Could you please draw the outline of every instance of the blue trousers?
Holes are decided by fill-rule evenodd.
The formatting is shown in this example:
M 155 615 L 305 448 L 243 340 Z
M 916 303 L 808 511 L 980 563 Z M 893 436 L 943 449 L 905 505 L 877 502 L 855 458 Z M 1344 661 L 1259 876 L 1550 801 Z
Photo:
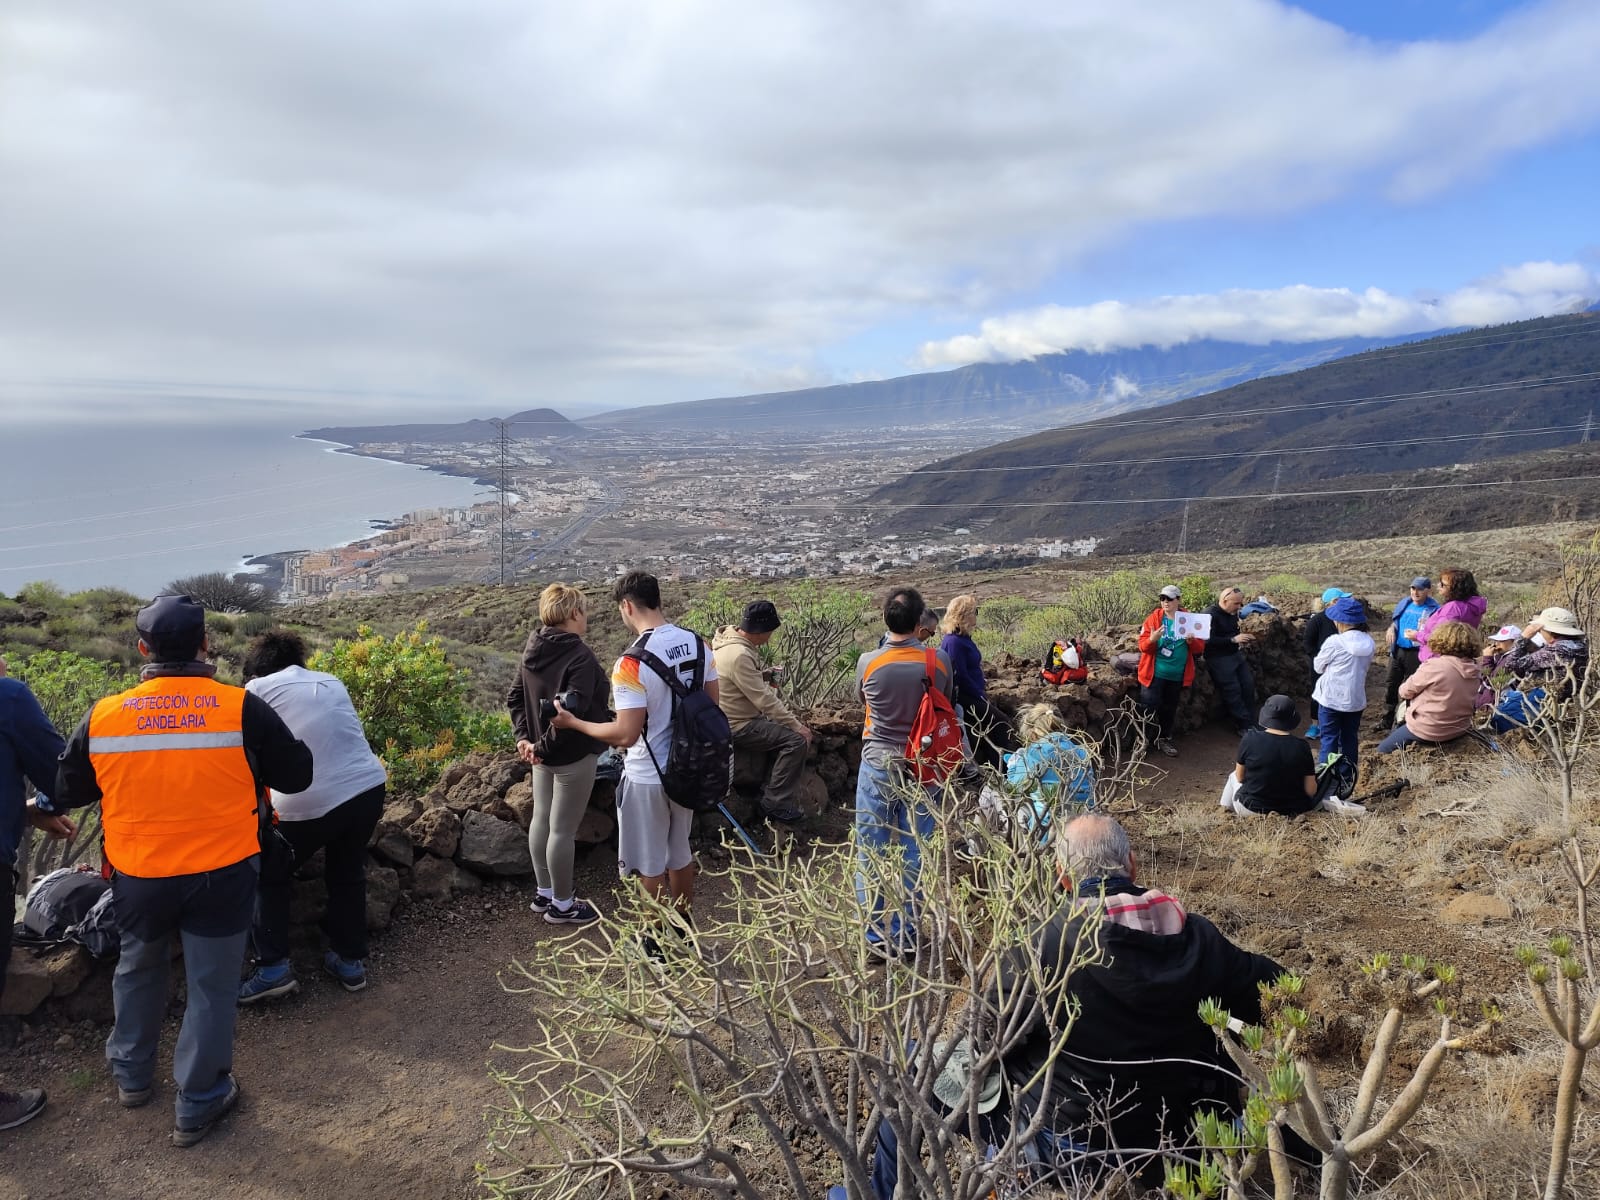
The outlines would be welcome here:
M 1358 765 L 1358 745 L 1359 731 L 1363 710 L 1348 712 L 1334 709 L 1318 704 L 1318 721 L 1320 728 L 1320 754 L 1318 760 L 1319 765 L 1333 753 L 1341 753 L 1353 766 Z
M 858 900 L 869 913 L 866 937 L 871 943 L 886 940 L 899 945 L 914 937 L 915 904 L 919 892 L 922 845 L 933 836 L 935 824 L 929 803 L 936 789 L 911 782 L 894 782 L 888 768 L 875 766 L 864 758 L 860 765 L 856 795 L 855 832 L 858 867 L 855 883 Z M 877 873 L 872 860 L 894 846 L 903 854 L 903 892 L 890 903 L 872 885 Z

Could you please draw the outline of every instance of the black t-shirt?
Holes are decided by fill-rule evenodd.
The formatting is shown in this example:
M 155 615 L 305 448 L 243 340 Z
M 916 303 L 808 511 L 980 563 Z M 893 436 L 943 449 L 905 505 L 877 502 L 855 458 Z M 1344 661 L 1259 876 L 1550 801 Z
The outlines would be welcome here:
M 1313 756 L 1308 742 L 1304 738 L 1255 730 L 1244 734 L 1235 760 L 1245 766 L 1245 778 L 1237 793 L 1237 799 L 1252 811 L 1296 814 L 1309 811 L 1314 801 L 1304 793 L 1304 778 L 1315 773 Z

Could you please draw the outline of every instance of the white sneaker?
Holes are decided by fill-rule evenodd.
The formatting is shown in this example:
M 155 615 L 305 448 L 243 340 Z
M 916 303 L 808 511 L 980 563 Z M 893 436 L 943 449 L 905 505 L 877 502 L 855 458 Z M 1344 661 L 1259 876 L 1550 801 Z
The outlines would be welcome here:
M 1361 804 L 1343 800 L 1335 795 L 1324 797 L 1319 806 L 1324 811 L 1346 816 L 1359 817 L 1367 814 L 1368 810 Z

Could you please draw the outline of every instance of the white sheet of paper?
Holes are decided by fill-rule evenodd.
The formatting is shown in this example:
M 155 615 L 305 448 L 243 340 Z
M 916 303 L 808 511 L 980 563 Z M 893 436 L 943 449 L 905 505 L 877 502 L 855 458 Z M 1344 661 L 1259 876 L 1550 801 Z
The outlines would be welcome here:
M 1208 639 L 1211 631 L 1211 618 L 1209 614 L 1180 611 L 1174 617 L 1175 630 L 1180 637 Z

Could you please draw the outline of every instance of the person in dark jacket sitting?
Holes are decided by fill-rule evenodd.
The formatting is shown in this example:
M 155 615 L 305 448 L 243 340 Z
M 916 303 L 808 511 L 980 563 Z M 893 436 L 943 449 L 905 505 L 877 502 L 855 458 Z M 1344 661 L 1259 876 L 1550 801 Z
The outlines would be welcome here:
M 1275 961 L 1240 949 L 1204 917 L 1189 913 L 1171 895 L 1137 884 L 1137 861 L 1124 829 L 1109 816 L 1087 813 L 1060 827 L 1055 849 L 1066 895 L 1033 944 L 1040 978 L 1056 981 L 1051 994 L 1041 995 L 1026 1033 L 1000 1062 L 1004 1083 L 976 1138 L 1004 1142 L 1007 1130 L 1043 1107 L 1047 1115 L 1038 1143 L 1046 1177 L 1081 1180 L 1122 1167 L 1159 1183 L 1163 1138 L 1187 1144 L 1195 1114 L 1209 1107 L 1237 1114 L 1241 1101 L 1239 1083 L 1213 1033 L 1197 1016 L 1201 1001 L 1215 998 L 1233 1017 L 1252 1024 L 1261 1018 L 1259 985 L 1274 982 L 1284 971 Z M 897 1146 L 887 1122 L 880 1125 L 871 1183 L 877 1200 L 893 1200 L 898 1175 Z M 1012 959 L 989 990 L 986 1008 L 999 1012 L 996 997 L 1026 985 L 1035 972 Z M 1051 1072 L 1046 1070 L 1062 1031 L 1049 1014 L 1076 1013 Z M 1081 937 L 1102 952 L 1097 963 L 1073 967 Z M 829 1200 L 844 1195 L 844 1188 L 833 1188 Z M 1091 935 L 1084 926 L 1098 919 Z
M 1256 695 L 1252 673 L 1240 648 L 1254 641 L 1254 635 L 1241 632 L 1238 613 L 1246 601 L 1243 591 L 1237 587 L 1228 587 L 1221 592 L 1216 603 L 1207 610 L 1211 620 L 1210 635 L 1206 642 L 1204 658 L 1210 675 L 1236 734 L 1241 734 L 1255 726 Z
M 529 830 L 529 847 L 536 879 L 536 893 L 530 907 L 549 924 L 581 925 L 599 920 L 594 906 L 574 894 L 575 833 L 587 809 L 603 744 L 580 731 L 553 727 L 540 703 L 550 704 L 558 695 L 577 717 L 598 722 L 609 720 L 607 677 L 595 654 L 582 639 L 587 630 L 586 598 L 579 589 L 564 583 L 552 583 L 542 591 L 539 603 L 540 627 L 529 635 L 518 676 L 508 688 L 507 703 L 519 756 L 532 765 L 533 810 Z

